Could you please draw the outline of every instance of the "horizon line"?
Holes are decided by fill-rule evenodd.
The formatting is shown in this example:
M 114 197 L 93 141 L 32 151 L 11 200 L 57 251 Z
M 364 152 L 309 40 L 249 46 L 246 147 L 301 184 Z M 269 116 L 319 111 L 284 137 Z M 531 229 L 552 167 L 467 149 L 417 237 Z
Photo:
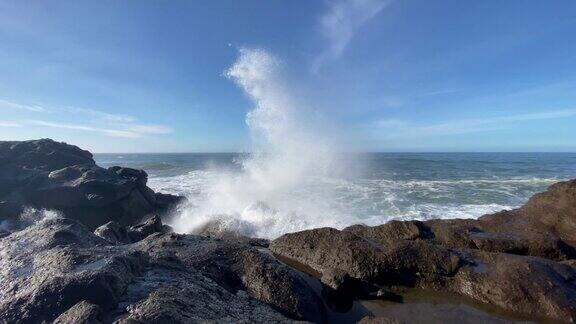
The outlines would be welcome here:
M 499 153 L 510 154 L 508 153 L 525 154 L 565 154 L 576 154 L 576 150 L 572 151 L 359 151 L 353 152 L 347 151 L 338 152 L 338 154 L 376 154 L 391 153 L 398 154 L 396 153 L 411 154 L 448 154 L 475 153 L 490 153 L 494 154 Z M 223 151 L 189 151 L 185 152 L 90 152 L 93 154 L 122 154 L 131 155 L 142 154 L 251 154 L 254 152 L 237 152 L 231 151 L 227 152 Z

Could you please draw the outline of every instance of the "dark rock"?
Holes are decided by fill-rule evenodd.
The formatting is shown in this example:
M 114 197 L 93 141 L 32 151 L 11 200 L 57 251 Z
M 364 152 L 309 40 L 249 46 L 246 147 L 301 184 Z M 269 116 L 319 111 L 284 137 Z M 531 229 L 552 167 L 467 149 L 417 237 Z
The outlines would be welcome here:
M 120 225 L 115 222 L 109 222 L 97 228 L 94 232 L 95 234 L 113 244 L 124 244 L 137 242 L 154 233 L 158 233 L 169 232 L 170 230 L 163 225 L 159 216 L 154 216 L 143 223 L 127 228 Z
M 148 177 L 147 173 L 143 170 L 140 170 L 128 168 L 118 166 L 114 166 L 109 168 L 109 170 L 115 173 L 121 177 L 125 179 L 129 179 L 135 182 L 139 186 L 145 186 L 147 182 Z
M 372 227 L 366 226 L 351 228 L 346 229 L 363 237 L 382 244 L 386 244 L 393 243 L 399 240 L 414 240 L 419 238 L 423 238 L 428 235 L 429 235 L 422 222 L 418 221 L 396 221 L 394 220 L 382 225 Z
M 136 291 L 146 296 L 126 307 L 127 314 L 122 315 L 117 323 L 254 323 L 287 323 L 292 321 L 260 302 L 247 296 L 243 291 L 239 291 L 235 294 L 227 291 L 213 281 L 193 270 L 185 272 L 167 269 L 151 270 L 145 273 L 142 280 L 129 287 L 129 291 Z
M 306 265 L 318 272 L 322 274 L 327 271 L 338 270 L 346 272 L 350 276 L 362 280 L 372 278 L 377 272 L 377 267 L 379 262 L 381 249 L 371 242 L 351 232 L 345 231 L 340 231 L 330 228 L 322 228 L 284 235 L 272 242 L 270 248 L 274 253 Z
M 157 211 L 164 213 L 184 199 L 177 196 L 155 193 L 146 186 L 147 174 L 141 170 L 120 167 L 102 168 L 96 165 L 90 153 L 74 146 L 45 139 L 44 140 L 17 142 L 0 142 L 0 206 L 0 219 L 13 218 L 26 206 L 42 209 L 60 210 L 66 217 L 77 219 L 92 229 L 113 220 L 123 226 L 137 224 L 143 217 Z
M 239 232 L 229 229 L 226 224 L 222 224 L 222 222 L 218 220 L 213 220 L 196 229 L 193 234 L 230 241 L 232 241 L 249 244 L 249 245 L 267 248 L 269 244 L 269 240 L 260 238 L 252 238 L 239 233 Z
M 28 169 L 37 169 L 49 171 L 59 169 L 73 165 L 94 165 L 93 157 L 91 153 L 71 145 L 56 142 L 50 139 L 39 139 L 41 140 L 24 141 L 20 142 L 16 141 L 0 141 L 0 166 L 8 166 L 13 165 L 22 167 Z
M 247 244 L 197 236 L 153 232 L 163 227 L 157 218 L 142 225 L 127 229 L 148 237 L 131 244 L 112 244 L 94 234 L 76 221 L 62 218 L 42 220 L 24 229 L 0 239 L 0 310 L 2 321 L 13 323 L 68 322 L 90 322 L 94 319 L 106 323 L 117 321 L 121 323 L 148 322 L 188 323 L 193 322 L 232 322 L 248 323 L 291 322 L 290 318 L 307 319 L 321 322 L 324 317 L 322 301 L 297 272 L 276 260 L 270 255 Z
M 271 305 L 285 315 L 297 319 L 320 321 L 324 315 L 324 308 L 321 300 L 303 278 L 293 269 L 277 261 L 271 256 L 244 242 L 230 241 L 190 235 L 179 235 L 174 233 L 161 235 L 155 234 L 137 243 L 140 250 L 145 251 L 154 259 L 161 260 L 170 260 L 177 259 L 187 269 L 197 269 L 205 276 L 216 282 L 222 287 L 231 293 L 236 294 L 244 289 L 251 297 Z
M 443 288 L 472 298 L 480 302 L 495 305 L 504 309 L 537 317 L 541 316 L 573 322 L 576 318 L 576 270 L 570 267 L 556 262 L 536 257 L 522 256 L 503 253 L 491 253 L 471 250 L 467 256 L 475 263 L 467 264 L 461 268 L 452 280 L 447 281 Z M 433 286 L 437 283 L 432 282 L 423 284 L 427 286 Z
M 0 255 L 2 266 L 0 280 L 0 312 L 4 321 L 15 323 L 36 323 L 46 320 L 53 320 L 71 307 L 84 300 L 98 305 L 104 309 L 110 309 L 114 307 L 130 281 L 140 273 L 146 260 L 144 255 L 136 251 L 114 250 L 107 247 L 105 242 L 74 221 L 63 219 L 44 220 L 0 240 Z
M 351 279 L 348 273 L 344 271 L 335 269 L 328 269 L 322 273 L 321 279 L 322 283 L 331 288 L 337 291 L 339 290 L 343 290 L 343 288 Z
M 353 278 L 364 281 L 375 281 L 388 284 L 413 284 L 420 277 L 425 276 L 433 278 L 452 276 L 464 262 L 458 254 L 442 247 L 422 242 L 398 241 L 384 245 L 366 239 L 348 231 L 340 231 L 328 228 L 324 228 L 285 235 L 273 241 L 270 247 L 274 253 L 297 261 L 311 267 L 322 274 L 335 272 L 344 273 Z
M 4 201 L 0 201 L 0 220 L 12 219 L 16 219 L 23 211 L 23 207 L 20 205 L 12 202 Z
M 167 213 L 178 206 L 180 204 L 187 200 L 182 196 L 160 193 L 155 193 L 155 205 L 157 209 L 161 212 Z
M 569 260 L 562 261 L 559 263 L 570 266 L 574 268 L 576 268 L 576 259 L 573 259 Z
M 340 312 L 345 312 L 351 309 L 355 298 L 362 298 L 367 294 L 363 291 L 362 282 L 351 277 L 344 271 L 334 269 L 330 269 L 321 274 L 321 281 L 324 285 L 322 293 L 331 309 Z
M 367 316 L 366 316 L 356 323 L 361 324 L 399 324 L 404 323 L 400 321 L 395 319 L 383 317 Z
M 56 324 L 97 324 L 102 323 L 103 315 L 102 309 L 99 306 L 86 301 L 81 301 L 73 306 L 65 312 L 60 315 L 53 323 Z
M 272 242 L 270 248 L 276 254 L 293 259 L 310 267 L 322 274 L 323 281 L 336 288 L 344 282 L 346 275 L 370 284 L 376 288 L 383 286 L 405 286 L 450 291 L 468 296 L 480 302 L 493 304 L 508 310 L 566 320 L 572 319 L 576 314 L 576 273 L 573 268 L 540 258 L 500 253 L 492 253 L 470 250 L 454 251 L 424 240 L 418 241 L 403 240 L 393 243 L 367 243 L 366 239 L 349 232 L 329 229 L 319 229 L 291 234 L 287 234 Z M 338 276 L 331 275 L 335 270 Z
M 325 322 L 326 316 L 322 301 L 300 275 L 292 269 L 285 265 L 281 264 L 270 255 L 254 249 L 248 249 L 240 254 L 239 262 L 236 266 L 241 276 L 241 280 L 250 296 L 271 305 L 291 318 L 304 319 L 317 323 Z
M 98 236 L 113 244 L 121 244 L 132 243 L 132 241 L 128 234 L 128 232 L 125 227 L 122 226 L 115 222 L 111 221 L 97 228 L 93 233 Z
M 576 179 L 568 181 L 560 182 L 552 185 L 547 191 L 534 195 L 520 210 L 518 218 L 524 218 L 528 219 L 530 223 L 542 225 L 549 231 L 556 234 L 562 240 L 572 245 L 576 245 Z
M 127 232 L 132 242 L 136 242 L 141 240 L 145 238 L 154 233 L 158 233 L 163 232 L 164 229 L 161 220 L 159 216 L 154 216 L 145 222 L 141 224 L 130 227 Z

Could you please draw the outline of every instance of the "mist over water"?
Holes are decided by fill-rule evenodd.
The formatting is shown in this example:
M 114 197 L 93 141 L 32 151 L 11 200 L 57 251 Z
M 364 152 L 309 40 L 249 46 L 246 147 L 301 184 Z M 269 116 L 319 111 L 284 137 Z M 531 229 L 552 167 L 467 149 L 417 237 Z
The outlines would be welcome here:
M 330 192 L 318 187 L 318 191 L 311 190 L 310 183 L 331 176 L 336 172 L 334 151 L 329 137 L 307 126 L 313 124 L 307 117 L 308 112 L 294 100 L 282 72 L 284 67 L 279 59 L 262 49 L 241 49 L 239 57 L 235 64 L 224 75 L 236 83 L 253 102 L 254 108 L 247 113 L 246 122 L 252 135 L 254 144 L 253 152 L 239 162 L 241 167 L 237 171 L 213 169 L 213 177 L 207 185 L 204 200 L 190 202 L 173 220 L 172 224 L 177 232 L 194 232 L 209 223 L 223 230 L 235 231 L 245 235 L 263 237 L 276 237 L 286 232 L 320 226 L 338 226 L 341 221 L 338 216 L 341 212 L 330 208 L 333 198 Z M 305 196 L 300 190 L 307 187 Z

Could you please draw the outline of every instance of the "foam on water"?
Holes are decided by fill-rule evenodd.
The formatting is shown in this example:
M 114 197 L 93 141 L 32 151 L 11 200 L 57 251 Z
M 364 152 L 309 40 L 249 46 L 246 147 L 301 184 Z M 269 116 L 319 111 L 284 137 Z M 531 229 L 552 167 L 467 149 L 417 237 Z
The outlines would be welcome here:
M 220 181 L 222 175 L 219 170 L 196 170 L 174 177 L 150 178 L 150 185 L 156 190 L 185 195 L 191 200 L 183 213 L 196 220 L 188 230 L 214 220 L 220 221 L 222 230 L 233 228 L 249 235 L 265 237 L 275 237 L 284 233 L 311 228 L 326 226 L 341 228 L 355 224 L 378 225 L 390 220 L 423 220 L 435 218 L 475 218 L 488 213 L 515 208 L 524 203 L 528 197 L 562 178 L 506 178 L 499 180 L 480 179 L 435 181 L 409 180 L 348 179 L 333 177 L 317 177 L 311 176 L 302 180 L 298 186 L 289 192 L 290 198 L 270 203 L 256 199 L 239 210 L 224 214 L 215 208 L 213 214 L 202 209 L 213 193 L 214 184 Z

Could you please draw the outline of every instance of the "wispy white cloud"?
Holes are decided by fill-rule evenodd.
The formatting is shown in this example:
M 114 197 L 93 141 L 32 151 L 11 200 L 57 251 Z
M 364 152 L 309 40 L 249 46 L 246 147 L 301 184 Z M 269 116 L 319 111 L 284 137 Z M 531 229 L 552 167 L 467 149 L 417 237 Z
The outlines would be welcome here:
M 0 127 L 22 127 L 24 126 L 20 123 L 11 121 L 0 121 Z
M 25 125 L 63 129 L 75 130 L 92 132 L 101 133 L 108 136 L 126 138 L 141 138 L 147 135 L 160 134 L 167 134 L 172 131 L 170 128 L 159 125 L 123 125 L 123 127 L 114 128 L 102 127 L 98 127 L 87 125 L 54 122 L 39 120 L 28 120 L 23 122 Z
M 13 109 L 30 111 L 35 112 L 45 112 L 49 110 L 47 108 L 37 105 L 28 105 L 17 103 L 11 101 L 0 99 L 0 107 L 8 108 Z
M 167 134 L 172 132 L 172 129 L 166 126 L 160 125 L 128 125 L 127 130 L 137 133 L 144 134 Z
M 502 129 L 509 127 L 513 124 L 529 121 L 555 119 L 572 117 L 576 116 L 576 109 L 564 109 L 562 110 L 554 110 L 542 112 L 490 117 L 473 119 L 468 119 L 452 120 L 444 122 L 432 124 L 420 124 L 404 120 L 396 119 L 381 119 L 369 125 L 368 129 L 380 138 L 390 139 L 402 137 L 408 137 L 408 138 L 452 135 L 481 132 Z
M 97 110 L 85 108 L 75 107 L 59 107 L 58 110 L 72 113 L 89 115 L 95 117 L 99 118 L 105 121 L 116 122 L 134 122 L 138 119 L 132 116 L 120 114 L 113 114 Z
M 55 107 L 50 107 L 42 105 L 31 105 L 19 103 L 10 100 L 0 99 L 0 107 L 37 112 L 64 113 L 69 113 L 86 115 L 98 118 L 104 121 L 115 122 L 135 122 L 136 118 L 132 116 L 120 114 L 113 114 L 99 110 L 69 106 Z
M 52 122 L 39 120 L 29 120 L 25 122 L 26 124 L 32 126 L 48 127 L 53 128 L 75 130 L 93 132 L 101 133 L 105 135 L 113 137 L 132 138 L 138 138 L 142 137 L 142 134 L 130 131 L 119 129 L 113 129 L 96 127 L 84 125 L 73 124 Z
M 353 38 L 355 33 L 364 25 L 381 12 L 386 6 L 390 4 L 391 0 L 334 0 L 329 3 L 328 9 L 320 18 L 320 32 L 327 42 L 327 46 L 323 52 L 314 60 L 312 68 L 315 73 L 326 61 L 336 59 L 342 54 Z
M 115 114 L 93 109 L 66 106 L 58 107 L 47 107 L 35 105 L 26 105 L 6 100 L 0 99 L 0 106 L 34 112 L 44 112 L 49 114 L 51 121 L 44 118 L 36 120 L 0 121 L 0 127 L 44 127 L 82 131 L 100 133 L 107 136 L 126 138 L 140 138 L 150 135 L 157 135 L 168 134 L 172 132 L 172 128 L 162 125 L 157 125 L 136 123 L 137 119 L 132 116 L 120 114 Z M 83 123 L 63 122 L 61 120 L 68 120 L 71 114 L 83 117 Z

